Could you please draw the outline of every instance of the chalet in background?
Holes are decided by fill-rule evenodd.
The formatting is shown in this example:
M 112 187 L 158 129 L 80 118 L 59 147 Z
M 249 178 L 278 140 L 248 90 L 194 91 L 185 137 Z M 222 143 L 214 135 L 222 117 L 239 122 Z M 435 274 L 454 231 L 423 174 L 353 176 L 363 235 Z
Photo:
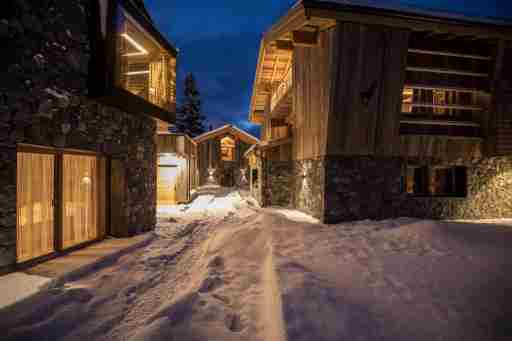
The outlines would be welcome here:
M 141 0 L 67 0 L 63 1 L 8 1 L 2 5 L 0 32 L 6 53 L 0 75 L 0 149 L 0 272 L 10 271 L 20 265 L 42 260 L 101 239 L 108 235 L 122 237 L 153 229 L 156 223 L 157 125 L 164 131 L 174 122 L 176 103 L 176 50 L 156 29 Z
M 248 185 L 247 161 L 244 157 L 244 153 L 253 145 L 260 143 L 257 138 L 242 130 L 232 125 L 228 125 L 212 130 L 194 138 L 198 149 L 198 157 L 199 181 L 201 186 L 211 184 L 227 187 L 242 187 Z
M 485 218 L 512 217 L 512 55 L 512 24 L 498 20 L 465 17 L 460 15 L 389 6 L 382 2 L 379 8 L 359 0 L 305 0 L 299 2 L 264 35 L 261 44 L 249 116 L 251 121 L 262 125 L 262 142 L 246 154 L 256 181 L 251 181 L 251 190 L 263 205 L 286 205 L 305 211 L 327 222 L 372 218 L 384 218 L 401 215 L 437 218 Z

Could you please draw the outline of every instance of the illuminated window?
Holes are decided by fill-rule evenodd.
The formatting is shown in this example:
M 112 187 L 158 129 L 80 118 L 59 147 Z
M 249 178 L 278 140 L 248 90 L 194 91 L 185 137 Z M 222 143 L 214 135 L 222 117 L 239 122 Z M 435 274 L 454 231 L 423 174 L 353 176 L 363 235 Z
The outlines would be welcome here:
M 118 13 L 116 47 L 116 82 L 118 86 L 140 97 L 165 110 L 174 111 L 176 101 L 175 97 L 176 89 L 176 59 L 166 50 L 141 26 L 120 6 Z
M 413 96 L 414 92 L 413 89 L 407 88 L 405 88 L 403 92 L 402 99 L 402 112 L 405 113 L 410 113 L 412 112 L 412 108 Z
M 437 167 L 433 168 L 429 167 L 408 167 L 406 177 L 406 192 L 411 195 L 430 196 L 438 196 L 465 197 L 467 194 L 467 171 L 466 167 Z
M 420 117 L 436 119 L 437 118 L 458 119 L 471 119 L 473 112 L 482 110 L 474 105 L 476 98 L 474 93 L 463 91 L 455 91 L 432 89 L 414 89 L 405 87 L 403 91 L 402 96 L 402 113 Z
M 235 142 L 232 138 L 228 137 L 224 137 L 221 141 L 221 157 L 223 161 L 234 161 L 235 159 Z

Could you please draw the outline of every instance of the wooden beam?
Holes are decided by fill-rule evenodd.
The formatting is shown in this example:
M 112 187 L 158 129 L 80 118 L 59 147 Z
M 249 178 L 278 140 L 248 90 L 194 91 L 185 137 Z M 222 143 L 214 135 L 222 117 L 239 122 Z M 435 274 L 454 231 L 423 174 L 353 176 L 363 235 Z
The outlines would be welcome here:
M 402 118 L 399 123 L 408 124 L 431 125 L 455 126 L 461 126 L 478 127 L 481 125 L 479 124 L 474 122 L 466 121 L 458 121 L 438 120 L 434 120 L 414 119 Z M 404 118 L 408 114 L 403 114 Z
M 405 83 L 404 88 L 418 89 L 427 90 L 436 90 L 447 91 L 468 92 L 478 92 L 487 93 L 484 90 L 476 88 L 455 87 L 431 85 L 415 84 L 406 84 Z
M 478 73 L 474 72 L 464 71 L 449 69 L 436 68 L 428 67 L 407 67 L 405 71 L 422 72 L 435 73 L 444 74 L 448 74 L 465 76 L 480 77 L 489 77 L 489 73 Z
M 445 109 L 466 110 L 477 111 L 481 111 L 484 109 L 478 106 L 466 105 L 438 105 L 430 103 L 412 102 L 412 106 L 418 107 L 433 108 Z
M 293 51 L 294 47 L 293 42 L 289 40 L 276 40 L 276 49 L 279 51 Z
M 318 32 L 304 31 L 293 31 L 292 34 L 292 38 L 294 45 L 304 47 L 314 47 L 318 46 L 319 42 L 319 36 Z
M 413 53 L 423 54 L 434 55 L 442 56 L 455 57 L 472 59 L 485 60 L 492 60 L 492 58 L 488 56 L 484 56 L 467 54 L 455 53 L 438 51 L 419 49 L 408 49 L 408 52 Z
M 306 15 L 309 17 L 331 18 L 341 21 L 356 22 L 371 25 L 381 25 L 419 31 L 431 31 L 439 33 L 452 33 L 458 35 L 472 35 L 487 38 L 496 38 L 509 39 L 512 34 L 512 28 L 501 26 L 494 27 L 491 25 L 483 23 L 466 23 L 462 24 L 452 19 L 436 18 L 425 18 L 412 16 L 369 13 L 360 13 L 353 11 L 349 11 L 333 10 L 317 8 L 306 8 Z

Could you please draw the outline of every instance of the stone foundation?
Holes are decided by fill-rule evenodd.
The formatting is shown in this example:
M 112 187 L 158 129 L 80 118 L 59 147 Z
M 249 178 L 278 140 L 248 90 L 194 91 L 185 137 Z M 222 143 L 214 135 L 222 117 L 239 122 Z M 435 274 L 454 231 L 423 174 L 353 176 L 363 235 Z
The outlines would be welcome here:
M 309 160 L 304 160 L 293 162 L 294 172 L 294 207 L 299 210 L 311 215 L 316 218 L 322 220 L 324 215 L 325 193 L 325 160 L 320 160 L 311 159 Z
M 291 206 L 328 223 L 366 219 L 373 219 L 377 220 L 405 216 L 432 219 L 473 219 L 512 218 L 512 157 L 487 158 L 463 165 L 467 167 L 468 193 L 466 198 L 446 197 L 414 197 L 402 192 L 401 178 L 404 161 L 398 158 L 347 157 L 331 158 L 319 160 L 305 160 L 293 162 L 281 162 L 263 161 L 263 205 Z
M 363 219 L 385 219 L 399 215 L 401 202 L 401 187 L 400 183 L 402 164 L 401 159 L 386 159 L 363 157 L 348 157 L 346 158 L 329 158 L 325 160 L 325 207 L 323 219 L 326 223 L 335 223 L 341 221 L 347 221 Z
M 401 214 L 404 215 L 425 218 L 448 219 L 481 219 L 504 218 L 512 218 L 512 157 L 496 157 L 494 158 L 487 158 L 477 162 L 467 165 L 468 187 L 468 194 L 466 198 L 418 197 L 419 198 L 409 197 L 403 200 Z
M 291 162 L 263 160 L 262 165 L 262 170 L 260 174 L 262 187 L 262 195 L 261 204 L 264 206 L 272 206 L 293 207 L 293 194 L 294 172 L 293 166 Z
M 0 195 L 0 267 L 14 264 L 16 255 L 16 148 L 21 144 L 31 144 L 50 147 L 78 149 L 97 152 L 105 156 L 121 160 L 124 165 L 126 181 L 126 193 L 124 206 L 128 224 L 127 229 L 129 235 L 154 228 L 156 221 L 156 148 L 154 140 L 156 125 L 151 118 L 131 115 L 114 108 L 105 106 L 88 98 L 88 79 L 89 45 L 86 16 L 89 2 L 80 0 L 59 1 L 56 7 L 53 1 L 39 1 L 37 6 L 32 6 L 30 1 L 13 1 L 0 16 L 0 40 L 7 41 L 8 57 L 1 72 L 0 95 Z

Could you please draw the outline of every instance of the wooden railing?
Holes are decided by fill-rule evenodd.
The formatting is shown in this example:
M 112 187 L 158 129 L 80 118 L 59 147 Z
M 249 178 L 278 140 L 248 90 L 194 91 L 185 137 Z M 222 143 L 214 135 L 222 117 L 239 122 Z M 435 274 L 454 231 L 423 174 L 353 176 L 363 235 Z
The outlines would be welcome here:
M 279 84 L 274 92 L 272 93 L 270 106 L 271 112 L 272 112 L 287 93 L 291 88 L 293 83 L 292 71 L 292 67 L 290 66 L 286 72 L 286 73 L 284 77 Z

